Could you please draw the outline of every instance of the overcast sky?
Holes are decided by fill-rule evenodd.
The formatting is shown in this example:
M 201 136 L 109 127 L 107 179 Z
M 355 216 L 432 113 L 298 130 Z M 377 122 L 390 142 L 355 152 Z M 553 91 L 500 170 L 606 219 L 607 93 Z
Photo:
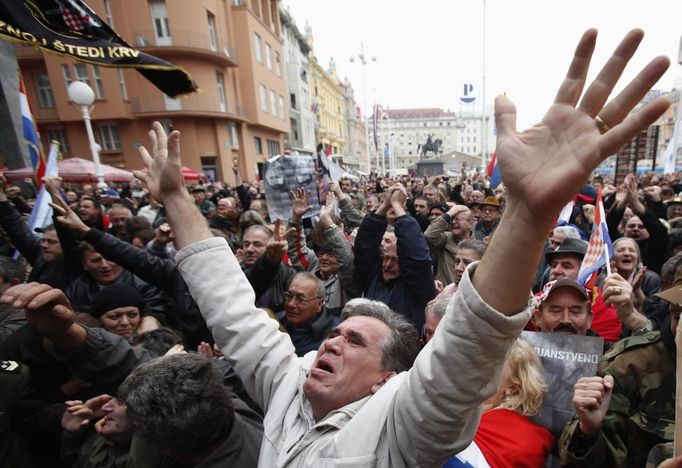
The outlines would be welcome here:
M 483 69 L 483 0 L 282 0 L 283 6 L 288 7 L 302 34 L 307 20 L 313 28 L 315 54 L 326 67 L 331 57 L 335 59 L 339 76 L 351 78 L 359 106 L 363 106 L 362 67 L 348 58 L 359 53 L 362 40 L 367 56 L 376 55 L 377 62 L 366 65 L 368 109 L 375 100 L 391 108 L 438 107 L 458 112 L 472 109 L 459 104 L 458 93 L 463 83 L 472 82 L 477 86 L 480 106 Z M 682 67 L 677 63 L 682 27 L 682 2 L 678 0 L 578 0 L 567 1 L 543 0 L 486 0 L 486 60 L 486 103 L 491 107 L 495 95 L 505 92 L 517 105 L 519 129 L 524 128 L 539 120 L 552 100 L 564 75 L 581 34 L 589 27 L 598 27 L 599 35 L 590 73 L 593 78 L 628 30 L 637 26 L 645 31 L 644 40 L 620 82 L 626 83 L 655 55 L 667 55 L 672 61 L 671 67 L 657 85 L 657 89 L 669 92 L 682 77 Z

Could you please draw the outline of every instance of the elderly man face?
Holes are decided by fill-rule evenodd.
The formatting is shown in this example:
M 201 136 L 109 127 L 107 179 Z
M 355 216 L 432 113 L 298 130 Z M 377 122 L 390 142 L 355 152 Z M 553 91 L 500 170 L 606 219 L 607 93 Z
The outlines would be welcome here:
M 649 239 L 650 235 L 648 231 L 644 225 L 639 217 L 634 216 L 626 223 L 624 235 L 635 240 L 644 240 Z
M 330 412 L 377 392 L 386 381 L 396 373 L 382 368 L 383 345 L 391 336 L 391 329 L 378 319 L 364 316 L 351 316 L 331 331 L 318 350 L 314 363 L 303 385 L 303 391 L 313 408 L 314 417 L 319 420 Z
M 95 426 L 96 431 L 106 440 L 110 443 L 121 443 L 130 440 L 132 436 L 132 431 L 128 423 L 126 415 L 127 406 L 116 398 L 112 398 L 102 406 L 101 410 L 104 414 L 104 418 L 98 422 Z
M 554 229 L 549 239 L 551 250 L 555 250 L 563 243 L 566 238 L 566 234 L 563 232 Z
M 593 316 L 590 307 L 589 302 L 579 291 L 572 287 L 563 286 L 551 291 L 547 298 L 541 305 L 539 309 L 535 311 L 534 316 L 537 324 L 540 331 L 550 333 L 557 333 L 583 335 L 584 336 L 590 328 Z
M 471 225 L 473 221 L 473 217 L 470 210 L 459 211 L 455 216 L 452 217 L 450 224 L 450 228 L 453 235 L 457 241 L 470 238 L 471 232 Z
M 500 218 L 500 211 L 498 207 L 487 205 L 482 205 L 481 208 L 480 222 L 484 225 L 491 226 L 497 222 Z
M 554 256 L 551 261 L 549 277 L 550 281 L 563 277 L 567 277 L 572 279 L 577 280 L 578 275 L 583 258 L 575 254 L 566 253 Z
M 401 272 L 397 254 L 397 243 L 395 242 L 387 245 L 382 250 L 382 276 L 385 281 L 390 281 L 399 277 Z
M 298 277 L 291 281 L 288 291 L 284 293 L 286 318 L 289 323 L 295 327 L 305 327 L 310 325 L 320 313 L 324 304 L 324 298 L 318 296 L 317 283 L 310 278 Z
M 477 190 L 473 190 L 471 193 L 469 198 L 470 202 L 482 202 L 484 199 L 484 195 L 481 191 Z
M 217 208 L 216 210 L 218 214 L 219 215 L 224 217 L 227 216 L 227 215 L 229 211 L 234 209 L 233 201 L 229 198 L 223 198 L 217 201 Z

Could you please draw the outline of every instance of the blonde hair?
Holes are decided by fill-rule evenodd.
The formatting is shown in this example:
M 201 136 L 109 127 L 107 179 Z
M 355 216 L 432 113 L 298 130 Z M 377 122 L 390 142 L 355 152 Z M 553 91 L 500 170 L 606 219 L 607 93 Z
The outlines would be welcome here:
M 545 380 L 541 362 L 532 346 L 519 338 L 512 347 L 507 361 L 510 371 L 510 382 L 517 387 L 518 391 L 506 396 L 497 407 L 515 411 L 527 417 L 535 416 L 540 413 L 548 386 Z

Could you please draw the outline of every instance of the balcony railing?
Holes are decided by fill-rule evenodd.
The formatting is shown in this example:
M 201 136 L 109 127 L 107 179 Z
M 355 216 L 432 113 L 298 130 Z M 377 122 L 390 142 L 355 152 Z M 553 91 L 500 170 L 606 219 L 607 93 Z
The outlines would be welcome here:
M 133 41 L 133 45 L 140 48 L 149 47 L 176 47 L 198 49 L 215 53 L 236 64 L 237 58 L 236 49 L 216 39 L 212 42 L 210 34 L 193 31 L 172 28 L 170 37 L 157 37 L 154 30 L 142 30 L 133 32 L 134 37 Z
M 165 96 L 154 96 L 134 97 L 131 99 L 132 113 L 162 113 L 173 112 L 196 113 L 216 113 L 239 117 L 246 120 L 248 116 L 246 109 L 233 103 L 228 102 L 222 105 L 217 97 L 193 94 L 176 99 L 171 99 Z

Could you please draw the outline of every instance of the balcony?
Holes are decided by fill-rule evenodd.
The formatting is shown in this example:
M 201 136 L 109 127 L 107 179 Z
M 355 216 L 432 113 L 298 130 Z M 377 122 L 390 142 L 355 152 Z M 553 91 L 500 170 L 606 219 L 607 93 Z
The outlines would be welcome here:
M 168 115 L 170 113 L 186 115 L 209 117 L 228 117 L 235 120 L 248 121 L 248 116 L 246 109 L 233 103 L 229 103 L 221 104 L 218 97 L 193 94 L 176 99 L 171 99 L 164 95 L 158 96 L 151 96 L 135 97 L 131 98 L 132 113 L 139 117 L 143 116 L 147 117 Z
M 227 67 L 237 67 L 236 49 L 218 40 L 212 40 L 208 33 L 173 28 L 170 37 L 157 37 L 154 30 L 144 30 L 132 32 L 134 39 L 131 44 L 140 50 L 163 58 L 166 54 L 176 56 L 183 56 L 206 59 Z

